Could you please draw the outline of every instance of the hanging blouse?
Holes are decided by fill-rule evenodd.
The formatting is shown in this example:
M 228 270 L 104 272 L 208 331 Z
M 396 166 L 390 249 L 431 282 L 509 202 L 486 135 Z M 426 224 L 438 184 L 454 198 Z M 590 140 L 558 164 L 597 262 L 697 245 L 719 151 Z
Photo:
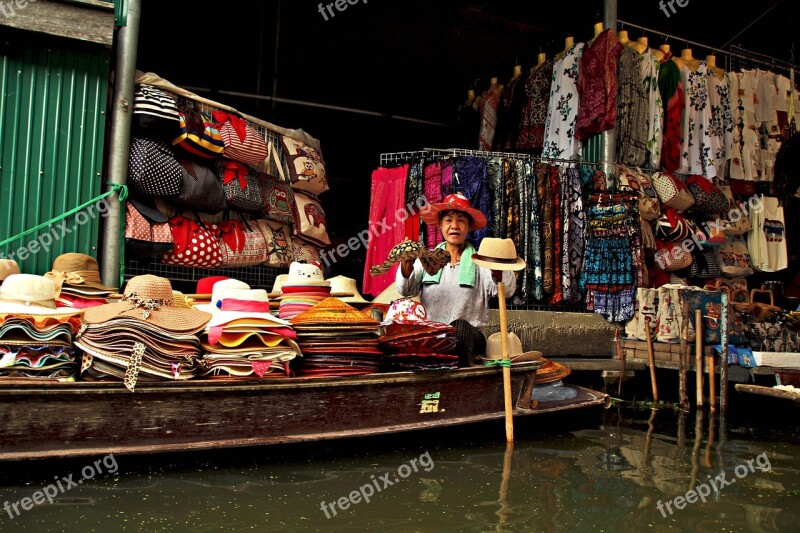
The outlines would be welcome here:
M 577 139 L 583 141 L 591 135 L 611 129 L 615 126 L 617 109 L 617 63 L 623 47 L 617 38 L 616 33 L 610 29 L 606 29 L 585 49 L 580 61 L 580 68 L 577 88 L 580 99 L 575 134 Z
M 483 94 L 479 106 L 481 122 L 479 136 L 479 150 L 491 151 L 497 124 L 497 115 L 500 98 L 500 92 L 493 86 L 486 90 Z
M 544 140 L 550 94 L 553 77 L 554 60 L 552 58 L 547 60 L 536 70 L 528 76 L 525 85 L 526 100 L 521 113 L 519 132 L 516 147 L 520 149 L 542 149 Z
M 758 126 L 755 109 L 758 98 L 757 92 L 758 86 L 758 80 L 755 71 L 744 70 L 737 75 L 739 102 L 739 130 L 741 135 L 738 150 L 734 149 L 734 157 L 731 163 L 731 177 L 735 179 L 758 181 L 762 179 L 761 147 L 758 132 Z
M 727 76 L 720 80 L 712 69 L 708 69 L 708 80 L 709 100 L 711 108 L 711 123 L 709 134 L 716 139 L 717 150 L 713 155 L 717 170 L 716 174 L 719 178 L 724 175 L 727 161 L 730 157 L 732 149 L 733 127 L 733 119 L 731 107 L 731 101 Z
M 775 272 L 787 268 L 788 264 L 784 211 L 777 198 L 773 197 L 767 197 L 761 196 L 762 207 L 758 209 L 751 206 L 750 215 L 752 230 L 747 236 L 747 243 L 753 265 L 757 269 L 763 272 Z
M 660 67 L 658 59 L 650 53 L 642 56 L 643 60 L 641 64 L 641 80 L 648 98 L 647 133 L 647 149 L 649 153 L 650 166 L 656 169 L 660 168 L 663 136 L 664 109 L 658 83 L 658 79 Z
M 649 102 L 647 91 L 643 83 L 641 64 L 644 64 L 643 57 L 639 55 L 637 51 L 630 47 L 624 47 L 619 58 L 618 73 L 617 152 L 617 161 L 629 166 L 644 167 L 647 154 Z
M 716 176 L 716 168 L 714 155 L 718 148 L 717 143 L 718 139 L 710 135 L 711 117 L 711 109 L 708 96 L 708 79 L 706 63 L 702 60 L 697 70 L 693 71 L 685 64 L 681 69 L 681 77 L 685 90 L 685 106 L 681 160 L 681 166 L 678 173 L 700 175 L 710 179 Z
M 584 47 L 584 43 L 577 43 L 558 60 L 554 64 L 553 73 L 545 131 L 544 146 L 542 156 L 546 158 L 573 159 L 579 159 L 582 154 L 582 144 L 575 136 L 579 99 L 577 87 L 579 66 Z
M 679 68 L 671 58 L 671 54 L 667 54 L 659 66 L 659 90 L 664 107 L 664 120 L 662 154 L 662 167 L 669 172 L 675 172 L 680 166 L 680 161 L 682 130 L 681 124 L 684 105 L 684 95 Z
M 524 86 L 525 80 L 521 75 L 508 82 L 505 89 L 500 97 L 497 120 L 497 125 L 493 144 L 496 151 L 509 151 L 515 147 L 517 143 L 517 136 L 519 132 L 518 126 L 523 107 L 526 101 Z

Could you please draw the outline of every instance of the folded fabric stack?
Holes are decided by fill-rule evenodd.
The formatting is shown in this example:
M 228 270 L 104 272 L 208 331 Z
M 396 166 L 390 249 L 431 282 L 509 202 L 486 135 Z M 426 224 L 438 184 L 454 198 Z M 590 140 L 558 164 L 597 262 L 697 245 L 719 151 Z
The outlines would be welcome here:
M 291 321 L 297 334 L 298 343 L 304 357 L 297 360 L 296 368 L 298 376 L 344 376 L 369 374 L 379 372 L 381 351 L 378 343 L 379 323 L 356 309 L 336 298 L 330 296 L 308 310 L 294 317 Z
M 429 321 L 423 304 L 410 299 L 399 299 L 392 302 L 383 323 L 385 333 L 379 338 L 381 346 L 386 353 L 382 361 L 382 371 L 440 370 L 458 367 L 459 357 L 453 352 L 457 344 L 457 339 L 451 335 L 455 333 L 455 327 L 442 323 Z
M 175 305 L 173 292 L 169 280 L 152 275 L 136 276 L 128 282 L 121 302 L 86 309 L 83 317 L 87 325 L 74 344 L 85 351 L 80 372 L 88 371 L 91 376 L 98 378 L 114 377 L 123 379 L 126 387 L 133 392 L 138 381 L 172 380 L 187 380 L 197 375 L 197 359 L 201 351 L 200 341 L 196 334 L 202 331 L 211 317 L 209 313 L 186 307 Z
M 282 293 L 280 298 L 279 315 L 280 319 L 290 319 L 308 310 L 331 295 L 330 281 L 324 280 L 320 263 L 305 263 L 293 262 L 290 267 L 289 275 L 280 288 Z
M 118 289 L 102 285 L 97 261 L 89 255 L 77 253 L 66 253 L 54 259 L 52 270 L 43 275 L 54 282 L 56 289 L 56 304 L 60 307 L 69 307 L 77 309 L 81 309 L 107 304 L 106 298 Z
M 14 274 L 6 277 L 0 289 L 0 376 L 10 378 L 25 378 L 48 379 L 63 381 L 74 379 L 78 368 L 76 353 L 73 344 L 73 337 L 80 328 L 80 311 L 57 309 L 55 305 L 55 286 L 52 281 L 44 277 L 22 274 Z
M 244 288 L 239 280 L 226 280 L 215 283 L 212 295 L 212 302 L 219 302 L 219 308 L 215 305 L 208 306 L 212 317 L 206 327 L 202 340 L 203 354 L 199 361 L 202 375 L 210 377 L 280 377 L 290 375 L 289 362 L 295 358 L 300 350 L 294 341 L 296 335 L 290 322 L 277 318 L 270 313 L 269 300 L 265 290 Z

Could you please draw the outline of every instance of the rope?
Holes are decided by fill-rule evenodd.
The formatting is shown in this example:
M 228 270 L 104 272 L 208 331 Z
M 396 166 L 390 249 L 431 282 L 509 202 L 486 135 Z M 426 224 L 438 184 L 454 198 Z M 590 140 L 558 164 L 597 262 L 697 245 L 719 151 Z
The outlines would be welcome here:
M 108 183 L 112 189 L 66 212 L 25 231 L 1 241 L 0 242 L 0 247 L 12 242 L 20 238 L 35 232 L 45 227 L 49 227 L 56 222 L 63 220 L 114 193 L 119 193 L 118 201 L 125 202 L 128 196 L 128 189 L 126 185 Z M 120 287 L 124 279 L 124 224 L 120 224 Z
M 483 366 L 489 367 L 492 366 L 508 367 L 509 369 L 511 366 L 511 361 L 508 359 L 500 359 L 498 360 L 494 360 L 486 361 Z

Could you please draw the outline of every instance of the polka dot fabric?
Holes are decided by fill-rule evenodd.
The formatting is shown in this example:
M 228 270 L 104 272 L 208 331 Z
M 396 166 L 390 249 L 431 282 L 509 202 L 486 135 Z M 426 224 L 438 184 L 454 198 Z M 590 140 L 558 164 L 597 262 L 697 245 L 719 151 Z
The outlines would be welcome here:
M 180 193 L 183 181 L 183 175 L 182 168 L 174 156 L 172 151 L 168 144 L 143 137 L 136 137 L 131 140 L 129 159 L 129 183 L 139 192 L 153 196 L 173 196 Z
M 162 259 L 163 263 L 199 268 L 216 268 L 221 266 L 223 257 L 218 238 L 219 229 L 216 224 L 205 223 L 204 227 L 184 217 L 173 217 L 170 221 L 175 246 L 172 252 L 164 255 Z

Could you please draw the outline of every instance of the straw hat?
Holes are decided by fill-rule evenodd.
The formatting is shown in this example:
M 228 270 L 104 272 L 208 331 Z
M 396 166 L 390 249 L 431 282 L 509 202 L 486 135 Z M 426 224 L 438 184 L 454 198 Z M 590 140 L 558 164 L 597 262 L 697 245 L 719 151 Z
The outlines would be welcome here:
M 283 285 L 288 280 L 289 274 L 281 274 L 276 276 L 271 292 L 273 294 L 281 293 L 281 289 Z
M 49 279 L 39 275 L 21 274 L 9 274 L 0 286 L 0 313 L 15 314 L 47 315 L 68 314 L 80 314 L 79 310 L 68 308 L 56 308 L 56 291 L 54 283 Z
M 296 326 L 304 325 L 303 326 L 319 324 L 332 325 L 350 325 L 379 326 L 379 322 L 365 315 L 355 308 L 334 297 L 328 297 L 307 310 L 293 317 L 290 321 Z
M 393 282 L 376 297 L 372 301 L 373 304 L 383 304 L 390 305 L 394 300 L 406 298 L 398 292 L 396 286 L 396 282 Z M 419 296 L 410 298 L 414 300 L 419 301 Z
M 508 332 L 508 349 L 510 362 L 539 361 L 543 359 L 541 351 L 533 351 L 523 352 L 522 342 L 514 332 Z M 495 360 L 502 359 L 502 334 L 498 332 L 489 336 L 487 340 L 486 353 L 486 360 Z
M 478 252 L 472 254 L 471 258 L 474 263 L 478 265 L 492 270 L 509 271 L 518 271 L 526 267 L 525 261 L 518 257 L 514 243 L 510 238 L 503 239 L 486 237 L 481 242 Z
M 561 364 L 545 358 L 542 358 L 543 365 L 536 370 L 535 384 L 543 384 L 548 383 L 562 379 L 571 373 L 571 369 Z
M 420 215 L 421 219 L 429 225 L 439 226 L 439 214 L 441 211 L 454 210 L 463 212 L 468 214 L 472 220 L 469 229 L 472 231 L 484 228 L 487 224 L 487 220 L 484 214 L 479 210 L 472 207 L 469 200 L 461 193 L 447 195 L 442 202 L 430 203 L 427 209 L 423 209 Z
M 18 265 L 15 260 L 7 259 L 0 259 L 0 284 L 9 276 L 15 274 L 20 274 L 21 272 Z
M 90 292 L 104 291 L 115 292 L 118 288 L 105 286 L 101 281 L 98 263 L 94 257 L 80 253 L 68 253 L 58 256 L 54 261 L 51 271 L 43 275 L 54 282 L 56 289 L 56 297 L 60 294 L 63 284 L 79 293 L 81 288 L 95 289 Z
M 290 326 L 290 322 L 278 318 L 270 313 L 268 293 L 263 289 L 227 289 L 221 299 L 221 308 L 216 311 L 207 325 L 207 329 L 223 325 L 235 320 L 248 319 L 265 320 L 277 325 Z
M 330 282 L 324 279 L 321 266 L 318 262 L 307 263 L 293 262 L 290 266 L 289 274 L 282 286 L 330 286 Z
M 230 292 L 235 291 L 250 290 L 250 286 L 246 283 L 235 279 L 230 278 L 214 282 L 209 304 L 200 304 L 194 305 L 195 309 L 209 313 L 213 313 L 218 312 L 221 307 L 221 303 L 223 299 L 232 297 Z
M 90 324 L 100 324 L 119 317 L 128 317 L 145 321 L 166 330 L 174 332 L 191 332 L 201 330 L 211 317 L 209 313 L 197 310 L 178 307 L 174 305 L 171 283 L 168 279 L 151 275 L 143 275 L 132 278 L 126 285 L 122 301 L 88 309 L 84 313 L 84 320 Z
M 339 275 L 329 279 L 331 287 L 331 293 L 351 293 L 354 295 L 350 297 L 339 297 L 340 300 L 346 303 L 364 304 L 369 303 L 359 292 L 357 288 L 357 284 L 355 279 Z

